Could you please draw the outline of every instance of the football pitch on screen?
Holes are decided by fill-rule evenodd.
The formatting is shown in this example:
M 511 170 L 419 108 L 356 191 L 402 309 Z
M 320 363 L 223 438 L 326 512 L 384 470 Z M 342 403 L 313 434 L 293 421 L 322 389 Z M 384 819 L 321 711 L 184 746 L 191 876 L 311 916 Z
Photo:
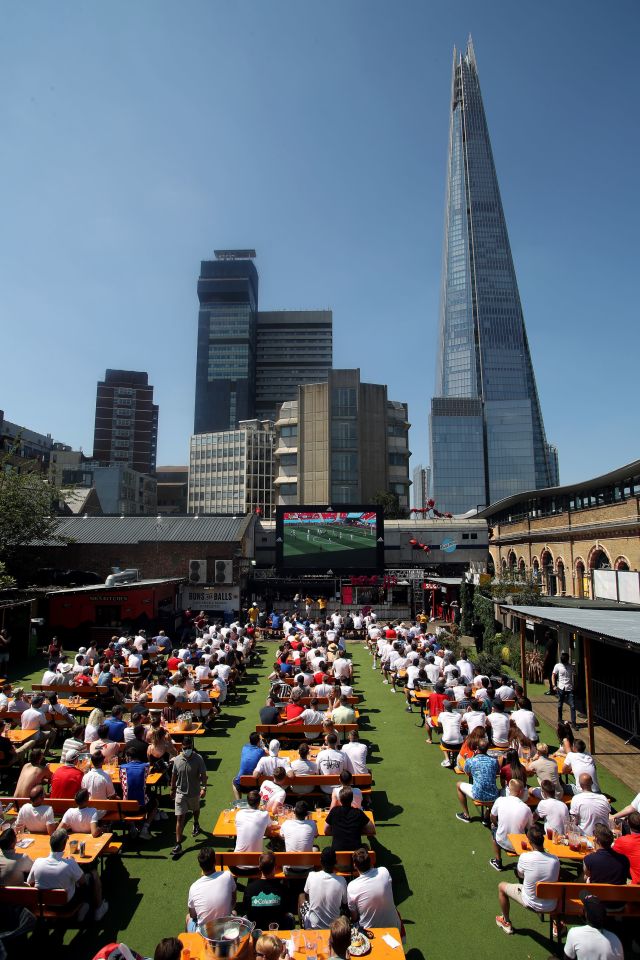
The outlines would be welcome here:
M 371 552 L 376 548 L 375 529 L 367 530 L 355 527 L 332 524 L 315 524 L 310 526 L 303 525 L 292 527 L 285 526 L 284 533 L 283 554 L 287 561 L 307 563 L 334 555 L 343 554 L 359 554 L 359 558 L 353 557 L 354 562 L 358 562 L 363 553 L 369 554 L 368 559 L 371 560 Z

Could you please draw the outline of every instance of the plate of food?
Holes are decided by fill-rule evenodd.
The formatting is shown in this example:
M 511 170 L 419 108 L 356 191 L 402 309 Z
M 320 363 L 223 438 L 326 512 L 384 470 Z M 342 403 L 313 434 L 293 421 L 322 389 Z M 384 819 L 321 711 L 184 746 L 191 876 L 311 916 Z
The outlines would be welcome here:
M 354 929 L 352 933 L 349 949 L 349 955 L 353 957 L 361 957 L 366 955 L 371 952 L 372 947 L 368 938 L 358 929 Z

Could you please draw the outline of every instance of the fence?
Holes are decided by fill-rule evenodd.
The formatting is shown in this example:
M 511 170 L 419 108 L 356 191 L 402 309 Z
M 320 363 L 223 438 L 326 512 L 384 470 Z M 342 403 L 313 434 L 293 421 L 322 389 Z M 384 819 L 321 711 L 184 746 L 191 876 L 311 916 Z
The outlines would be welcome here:
M 596 680 L 592 680 L 594 718 L 615 727 L 623 732 L 632 740 L 640 735 L 640 700 L 637 695 Z

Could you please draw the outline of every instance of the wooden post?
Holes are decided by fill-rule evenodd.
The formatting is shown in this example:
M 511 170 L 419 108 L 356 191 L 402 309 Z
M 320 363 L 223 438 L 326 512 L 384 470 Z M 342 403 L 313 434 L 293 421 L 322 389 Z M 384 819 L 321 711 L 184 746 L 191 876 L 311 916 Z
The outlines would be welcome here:
M 521 681 L 525 697 L 527 693 L 527 678 L 525 654 L 526 638 L 526 619 L 522 616 L 520 619 L 520 645 L 521 667 Z
M 581 635 L 583 643 L 584 651 L 585 681 L 586 707 L 589 747 L 589 751 L 592 755 L 595 754 L 595 743 L 593 713 L 592 686 L 591 647 L 591 638 L 587 635 Z

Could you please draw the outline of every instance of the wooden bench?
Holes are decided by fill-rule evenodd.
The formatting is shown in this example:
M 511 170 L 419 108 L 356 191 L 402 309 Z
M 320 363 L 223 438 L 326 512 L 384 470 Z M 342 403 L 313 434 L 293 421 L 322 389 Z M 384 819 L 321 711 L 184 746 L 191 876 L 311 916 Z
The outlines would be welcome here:
M 276 868 L 274 876 L 278 878 L 295 878 L 295 874 L 288 874 L 284 872 L 284 866 L 300 867 L 300 874 L 304 877 L 304 868 L 308 867 L 309 871 L 319 869 L 321 865 L 321 850 L 306 852 L 275 852 Z M 262 855 L 263 851 L 233 852 L 215 850 L 217 864 L 225 870 L 247 866 L 255 866 L 255 875 L 259 875 L 259 860 Z M 352 861 L 353 851 L 336 851 L 337 863 L 335 873 L 341 876 L 350 877 L 354 876 L 355 872 Z M 375 850 L 369 850 L 372 866 L 375 866 Z M 253 874 L 245 874 L 250 878 Z
M 0 886 L 0 904 L 22 907 L 28 909 L 41 921 L 54 921 L 59 920 L 68 922 L 74 918 L 78 913 L 82 904 L 78 902 L 72 906 L 68 905 L 67 891 L 63 889 L 40 890 L 30 886 Z
M 97 798 L 89 802 L 98 809 L 106 812 L 101 822 L 134 824 L 144 821 L 144 814 L 140 810 L 138 800 L 126 800 L 117 798 L 107 800 Z M 76 806 L 75 799 L 66 799 L 45 797 L 44 804 L 52 807 L 53 811 L 56 816 L 64 814 L 68 809 Z M 19 808 L 30 802 L 29 798 L 0 797 L 0 802 L 5 809 L 5 814 L 9 812 L 9 808 Z
M 258 724 L 255 731 L 264 736 L 287 739 L 304 739 L 306 734 L 316 733 L 321 735 L 324 729 L 322 724 L 305 725 L 289 724 L 282 726 L 278 724 L 274 725 Z M 346 724 L 335 724 L 335 730 L 339 732 L 344 736 L 351 730 L 358 730 L 358 724 L 354 723 L 348 723 Z
M 71 694 L 80 696 L 84 698 L 95 696 L 107 696 L 111 689 L 107 686 L 81 686 L 70 684 L 49 685 L 39 684 L 32 684 L 32 690 L 37 692 L 61 694 Z
M 550 937 L 553 942 L 553 931 L 552 920 L 568 920 L 573 921 L 582 916 L 583 906 L 579 896 L 585 892 L 598 897 L 606 907 L 606 903 L 624 904 L 624 909 L 612 911 L 612 916 L 627 918 L 640 918 L 640 885 L 633 884 L 621 885 L 577 882 L 546 882 L 541 881 L 536 884 L 536 895 L 543 899 L 553 899 L 557 901 L 556 908 L 549 913 L 550 925 Z
M 184 701 L 177 701 L 173 706 L 182 712 L 189 712 L 193 714 L 200 714 L 212 712 L 217 702 L 214 700 L 208 703 L 202 702 L 191 703 Z M 135 708 L 143 707 L 151 711 L 161 711 L 170 705 L 166 701 L 157 703 L 141 701 L 125 701 L 123 705 L 123 711 L 131 713 Z
M 306 707 L 310 706 L 311 700 L 314 698 L 310 695 L 299 698 L 297 702 L 301 705 Z M 314 697 L 322 704 L 328 703 L 336 699 L 338 695 L 334 696 L 322 696 Z M 352 705 L 358 704 L 361 699 L 359 695 L 351 695 L 347 697 L 348 703 Z M 287 702 L 287 698 L 275 698 L 285 703 Z
M 326 797 L 331 796 L 320 788 L 327 785 L 333 787 L 342 785 L 338 775 L 309 774 L 298 776 L 289 776 L 286 791 L 298 799 L 305 799 L 309 797 Z M 241 792 L 259 788 L 263 781 L 271 778 L 265 775 L 256 776 L 250 775 L 242 775 L 239 781 L 239 787 Z M 359 788 L 365 794 L 371 794 L 372 776 L 370 772 L 366 774 L 352 774 L 352 785 Z M 294 789 L 296 786 L 307 787 L 311 786 L 315 789 L 303 794 L 297 794 Z

